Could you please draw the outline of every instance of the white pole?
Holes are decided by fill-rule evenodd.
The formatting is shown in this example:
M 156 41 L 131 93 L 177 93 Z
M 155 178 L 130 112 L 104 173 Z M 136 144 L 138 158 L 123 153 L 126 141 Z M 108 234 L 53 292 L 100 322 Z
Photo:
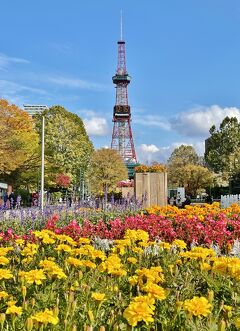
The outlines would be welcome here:
M 45 118 L 43 114 L 42 119 L 42 151 L 41 174 L 41 206 L 41 210 L 43 213 L 44 205 L 44 153 L 45 141 L 44 143 L 45 135 Z

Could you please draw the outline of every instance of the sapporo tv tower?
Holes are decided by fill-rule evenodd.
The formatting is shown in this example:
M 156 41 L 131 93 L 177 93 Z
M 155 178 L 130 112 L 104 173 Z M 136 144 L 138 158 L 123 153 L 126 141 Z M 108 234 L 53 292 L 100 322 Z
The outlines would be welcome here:
M 131 126 L 131 111 L 130 107 L 128 103 L 128 85 L 131 80 L 126 68 L 126 54 L 125 41 L 123 41 L 122 26 L 122 14 L 121 16 L 121 37 L 119 42 L 118 40 L 118 63 L 116 73 L 112 78 L 114 84 L 116 84 L 116 103 L 114 107 L 113 116 L 113 127 L 111 148 L 117 150 L 122 157 L 128 169 L 130 179 L 134 174 L 134 168 L 136 165 L 137 161 L 133 138 Z

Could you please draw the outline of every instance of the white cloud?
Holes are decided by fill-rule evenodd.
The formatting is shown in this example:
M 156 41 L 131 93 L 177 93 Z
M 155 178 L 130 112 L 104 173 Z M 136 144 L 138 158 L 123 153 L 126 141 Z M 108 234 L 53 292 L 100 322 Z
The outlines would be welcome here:
M 166 163 L 174 149 L 179 147 L 182 145 L 189 145 L 193 146 L 199 156 L 204 154 L 204 141 L 199 141 L 195 143 L 179 142 L 174 142 L 167 146 L 158 147 L 158 146 L 152 144 L 148 145 L 146 144 L 142 144 L 137 148 L 139 161 L 148 164 L 154 161 Z
M 51 77 L 47 77 L 47 81 L 54 84 L 65 87 L 69 88 L 73 88 L 85 90 L 101 91 L 106 89 L 106 87 L 105 85 L 94 82 L 92 82 L 85 80 L 74 78 L 65 77 L 61 76 L 49 76 Z
M 83 119 L 84 124 L 87 132 L 90 136 L 104 136 L 108 134 L 108 124 L 106 119 L 102 117 L 98 117 L 94 116 L 88 119 Z
M 11 57 L 5 54 L 1 53 L 0 54 L 0 70 L 4 70 L 12 63 L 16 63 L 25 64 L 30 62 L 25 59 L 13 57 Z
M 233 107 L 227 107 L 223 108 L 217 105 L 211 105 L 213 106 L 205 107 L 201 106 L 193 108 L 192 110 L 178 114 L 176 117 L 170 120 L 172 130 L 176 131 L 180 134 L 187 137 L 207 137 L 209 134 L 209 130 L 213 124 L 218 128 L 222 121 L 226 116 L 233 117 L 237 117 L 238 120 L 240 120 L 240 109 Z
M 145 144 L 141 144 L 140 149 L 143 151 L 141 152 L 145 152 L 151 154 L 157 153 L 159 150 L 159 148 L 155 145 L 153 144 L 149 145 Z
M 168 120 L 159 116 L 155 115 L 145 115 L 136 114 L 133 118 L 134 123 L 140 124 L 146 126 L 152 126 L 159 127 L 163 129 L 168 130 L 170 129 L 170 124 Z

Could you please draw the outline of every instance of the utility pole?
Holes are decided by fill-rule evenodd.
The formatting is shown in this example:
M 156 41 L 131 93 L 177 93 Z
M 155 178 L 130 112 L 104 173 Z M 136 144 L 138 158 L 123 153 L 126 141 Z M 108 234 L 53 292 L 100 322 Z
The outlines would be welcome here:
M 44 111 L 49 109 L 48 106 L 44 105 L 24 105 L 24 109 L 30 116 L 34 116 L 35 114 L 40 113 L 42 114 L 42 133 L 41 160 L 41 182 L 40 201 L 40 207 L 43 214 L 44 204 L 44 177 L 45 171 L 44 173 L 45 167 L 44 168 L 45 152 L 45 120 Z

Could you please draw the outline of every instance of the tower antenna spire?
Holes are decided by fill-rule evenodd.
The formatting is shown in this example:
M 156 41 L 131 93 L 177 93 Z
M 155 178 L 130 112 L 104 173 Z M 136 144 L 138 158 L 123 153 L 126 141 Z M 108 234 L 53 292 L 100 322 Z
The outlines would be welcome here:
M 120 21 L 120 39 L 122 42 L 123 38 L 123 13 L 121 8 Z

